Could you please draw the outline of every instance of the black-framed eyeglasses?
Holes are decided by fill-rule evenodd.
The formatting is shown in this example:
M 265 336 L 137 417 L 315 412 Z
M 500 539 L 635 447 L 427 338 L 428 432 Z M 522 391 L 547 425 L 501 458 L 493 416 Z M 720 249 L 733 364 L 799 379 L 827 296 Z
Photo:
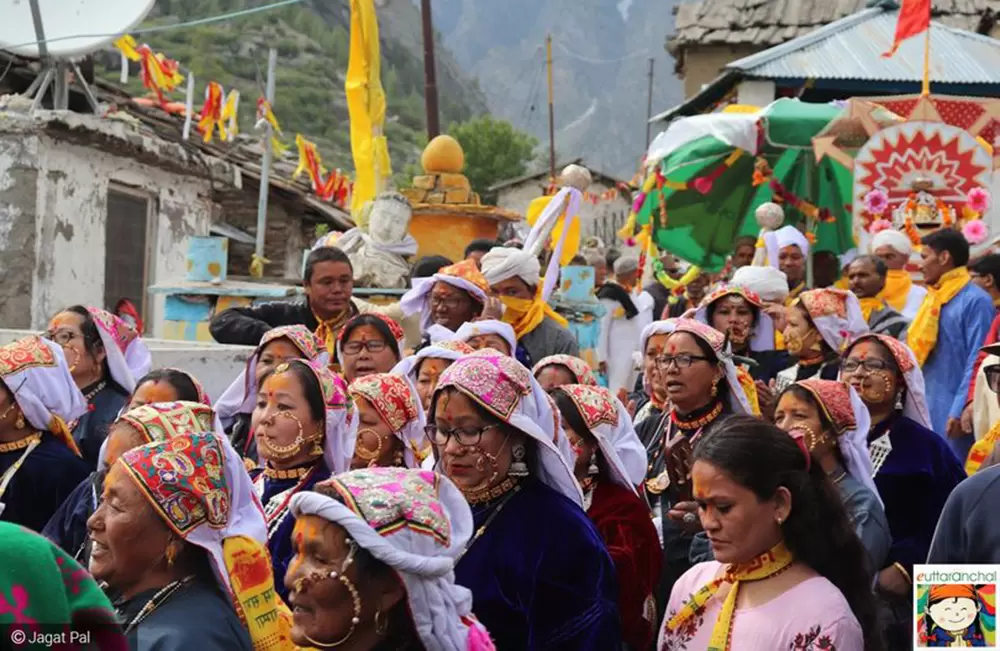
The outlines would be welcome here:
M 995 364 L 983 368 L 983 370 L 988 386 L 993 393 L 1000 393 L 1000 364 Z
M 695 361 L 713 361 L 709 357 L 699 355 L 682 354 L 674 356 L 662 355 L 656 357 L 656 365 L 666 368 L 675 363 L 678 369 L 685 369 L 690 368 Z
M 889 363 L 881 359 L 869 357 L 864 359 L 854 358 L 848 358 L 842 361 L 841 367 L 842 371 L 850 373 L 856 372 L 859 368 L 863 368 L 869 372 L 876 372 L 888 370 L 890 367 Z
M 456 310 L 463 306 L 466 302 L 466 299 L 460 296 L 454 296 L 440 297 L 432 295 L 429 300 L 429 305 L 432 310 L 443 307 L 449 310 Z
M 440 446 L 446 445 L 451 438 L 455 438 L 460 445 L 467 446 L 471 446 L 479 444 L 484 433 L 499 426 L 496 424 L 490 424 L 479 428 L 458 428 L 449 430 L 441 429 L 434 425 L 429 425 L 425 426 L 425 433 L 428 439 L 434 444 Z
M 76 333 L 67 329 L 60 329 L 53 332 L 47 332 L 43 334 L 43 337 L 56 343 L 61 346 L 65 346 L 72 342 L 75 339 L 81 337 Z
M 357 355 L 364 349 L 371 353 L 379 352 L 385 348 L 387 344 L 384 340 L 378 339 L 363 341 L 354 341 L 345 343 L 342 347 L 343 353 L 349 355 Z

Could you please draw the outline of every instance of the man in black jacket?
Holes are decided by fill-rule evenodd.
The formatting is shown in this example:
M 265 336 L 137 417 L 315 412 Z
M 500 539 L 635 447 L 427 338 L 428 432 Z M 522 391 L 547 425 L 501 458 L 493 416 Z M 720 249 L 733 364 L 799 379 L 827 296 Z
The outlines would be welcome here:
M 305 301 L 275 301 L 253 306 L 232 308 L 216 315 L 210 323 L 210 332 L 218 343 L 257 346 L 265 333 L 274 327 L 300 324 L 317 333 L 320 338 L 334 341 L 344 323 L 360 311 L 370 311 L 370 306 L 352 298 L 353 284 L 353 270 L 350 260 L 342 250 L 331 247 L 323 247 L 312 251 L 307 258 L 303 281 L 306 297 Z

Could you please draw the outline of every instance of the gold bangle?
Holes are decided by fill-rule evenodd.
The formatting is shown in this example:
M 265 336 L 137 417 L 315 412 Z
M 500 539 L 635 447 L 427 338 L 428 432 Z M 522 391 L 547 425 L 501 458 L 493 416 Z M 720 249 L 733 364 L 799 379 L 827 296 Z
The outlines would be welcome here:
M 904 577 L 908 583 L 912 585 L 912 579 L 910 575 L 904 567 L 898 562 L 894 562 L 893 565 Z

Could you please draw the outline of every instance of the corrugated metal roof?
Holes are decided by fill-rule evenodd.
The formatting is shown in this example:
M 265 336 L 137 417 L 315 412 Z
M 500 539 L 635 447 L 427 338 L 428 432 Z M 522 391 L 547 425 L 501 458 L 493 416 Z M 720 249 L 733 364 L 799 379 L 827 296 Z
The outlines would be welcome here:
M 730 63 L 725 69 L 739 71 L 751 78 L 836 79 L 905 82 L 920 82 L 923 76 L 924 36 L 920 35 L 906 40 L 892 58 L 883 58 L 882 54 L 892 46 L 898 12 L 877 7 L 860 11 L 786 43 Z M 1000 84 L 1000 40 L 931 22 L 931 81 L 961 84 Z

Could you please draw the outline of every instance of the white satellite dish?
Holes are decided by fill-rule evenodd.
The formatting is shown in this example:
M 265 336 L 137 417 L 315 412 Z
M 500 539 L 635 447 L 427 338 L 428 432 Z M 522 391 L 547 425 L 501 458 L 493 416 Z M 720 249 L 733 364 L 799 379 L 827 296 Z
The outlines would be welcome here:
M 46 52 L 40 52 L 37 43 L 36 28 L 32 14 L 32 0 L 0 0 L 0 48 L 20 55 L 32 57 L 47 56 L 58 58 L 78 58 L 100 49 L 136 27 L 151 10 L 155 0 L 36 0 L 46 41 Z

